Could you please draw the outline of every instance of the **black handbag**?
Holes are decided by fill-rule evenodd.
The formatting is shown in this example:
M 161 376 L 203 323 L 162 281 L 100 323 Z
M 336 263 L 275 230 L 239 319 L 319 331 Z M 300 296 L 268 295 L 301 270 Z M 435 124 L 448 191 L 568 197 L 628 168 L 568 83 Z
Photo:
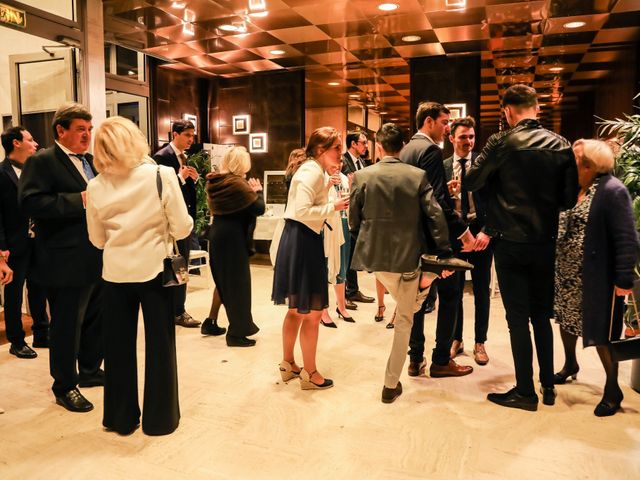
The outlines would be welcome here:
M 168 239 L 172 245 L 172 250 L 163 261 L 162 281 L 163 287 L 171 287 L 186 284 L 188 280 L 188 268 L 186 260 L 179 252 L 175 239 L 171 238 L 169 234 L 167 225 L 168 221 L 162 200 L 162 182 L 160 174 L 160 167 L 158 167 L 156 177 L 157 188 L 161 206 L 165 219 L 165 223 Z
M 635 336 L 633 337 L 627 338 L 610 342 L 610 349 L 613 360 L 617 362 L 631 360 L 640 358 L 640 336 Z M 635 310 L 637 306 L 635 299 L 635 296 L 632 292 L 631 296 L 633 307 Z M 629 304 L 626 308 L 632 308 Z M 615 290 L 614 292 L 614 303 L 615 301 Z M 612 307 L 612 318 L 613 316 L 613 305 Z

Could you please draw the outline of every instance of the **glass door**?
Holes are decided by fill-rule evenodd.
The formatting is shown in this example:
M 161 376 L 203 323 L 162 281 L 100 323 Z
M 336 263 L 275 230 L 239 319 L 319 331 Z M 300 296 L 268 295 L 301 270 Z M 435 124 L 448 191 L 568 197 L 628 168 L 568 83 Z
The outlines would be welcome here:
M 14 125 L 23 125 L 42 146 L 53 146 L 54 139 L 51 127 L 53 116 L 58 107 L 63 103 L 76 100 L 77 96 L 75 61 L 75 49 L 69 48 L 57 49 L 50 48 L 49 53 L 40 53 L 13 55 L 9 56 L 11 92 L 12 102 L 12 120 Z

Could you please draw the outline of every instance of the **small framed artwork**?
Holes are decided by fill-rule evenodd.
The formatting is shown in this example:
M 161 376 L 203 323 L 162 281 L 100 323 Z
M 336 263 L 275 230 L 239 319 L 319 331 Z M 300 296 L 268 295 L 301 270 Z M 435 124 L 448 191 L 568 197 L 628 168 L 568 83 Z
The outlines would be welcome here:
M 267 133 L 257 133 L 255 134 L 250 134 L 250 145 L 249 151 L 252 153 L 267 153 Z
M 444 104 L 450 111 L 450 120 L 454 120 L 460 118 L 466 117 L 467 113 L 466 112 L 466 103 L 458 103 L 454 104 Z
M 189 121 L 193 124 L 195 128 L 195 132 L 199 131 L 198 130 L 197 120 L 197 116 L 196 115 L 188 114 L 183 114 L 183 120 L 188 121 Z
M 233 117 L 233 135 L 245 135 L 250 133 L 250 115 L 237 115 Z

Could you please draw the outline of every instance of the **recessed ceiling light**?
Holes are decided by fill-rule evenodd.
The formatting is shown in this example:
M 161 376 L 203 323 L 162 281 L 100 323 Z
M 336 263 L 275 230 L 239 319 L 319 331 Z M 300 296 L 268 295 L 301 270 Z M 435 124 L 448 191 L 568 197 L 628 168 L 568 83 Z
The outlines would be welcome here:
M 569 22 L 564 24 L 563 27 L 570 29 L 574 29 L 582 27 L 586 25 L 586 22 L 582 21 L 572 21 L 574 22 Z
M 378 113 L 381 115 L 386 115 L 389 113 L 386 111 L 382 111 Z
M 549 71 L 552 72 L 559 72 L 563 70 L 565 68 L 561 67 L 553 67 L 549 68 Z
M 421 37 L 417 35 L 406 35 L 408 36 L 404 36 L 400 39 L 405 42 L 416 42 L 422 39 L 421 38 Z
M 397 121 L 400 119 L 396 117 L 392 118 L 388 119 L 390 120 L 393 121 Z
M 171 7 L 175 9 L 182 9 L 186 7 L 186 2 L 182 1 L 173 1 Z
M 393 11 L 398 9 L 400 5 L 393 3 L 381 3 L 383 4 L 379 4 L 377 8 L 382 11 Z
M 374 103 L 370 103 L 365 105 L 368 106 L 366 107 L 372 108 L 376 106 Z
M 328 85 L 331 86 L 338 86 L 341 84 L 338 82 L 328 82 Z
M 361 96 L 356 93 L 351 93 L 353 94 L 349 95 L 349 98 L 361 98 L 359 97 Z
M 238 31 L 238 27 L 234 25 L 228 24 L 224 24 L 217 27 L 221 30 L 226 31 Z
M 260 12 L 255 12 L 249 13 L 249 16 L 252 17 L 256 18 L 260 18 L 268 16 L 269 12 L 267 11 L 264 11 Z
M 281 55 L 285 54 L 285 50 L 275 49 L 274 50 L 270 50 L 269 53 L 273 55 Z

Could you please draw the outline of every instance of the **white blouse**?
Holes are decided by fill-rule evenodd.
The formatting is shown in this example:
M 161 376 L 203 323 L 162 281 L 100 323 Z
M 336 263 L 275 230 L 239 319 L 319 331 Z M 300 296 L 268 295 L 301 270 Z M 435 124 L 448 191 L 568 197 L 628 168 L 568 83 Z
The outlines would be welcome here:
M 288 202 L 283 218 L 295 220 L 304 224 L 318 234 L 321 232 L 325 219 L 335 210 L 334 203 L 329 203 L 323 168 L 315 160 L 311 159 L 302 164 L 293 176 L 288 195 Z
M 156 277 L 163 269 L 163 259 L 171 252 L 172 244 L 168 239 L 167 231 L 177 240 L 187 237 L 193 228 L 193 221 L 189 214 L 174 171 L 171 167 L 160 166 L 160 174 L 163 188 L 162 201 L 166 214 L 162 210 L 157 189 L 156 178 L 158 166 L 154 164 L 142 164 L 132 169 L 127 176 L 102 173 L 88 183 L 87 190 L 87 219 L 89 239 L 98 248 L 104 250 L 103 261 L 103 279 L 115 283 L 128 283 L 149 281 Z

